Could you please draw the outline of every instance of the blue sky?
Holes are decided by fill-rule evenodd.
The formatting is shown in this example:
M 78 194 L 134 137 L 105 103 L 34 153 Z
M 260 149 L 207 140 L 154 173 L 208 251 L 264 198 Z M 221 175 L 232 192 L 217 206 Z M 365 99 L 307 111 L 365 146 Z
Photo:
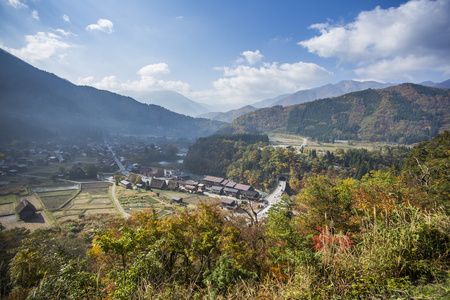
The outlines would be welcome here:
M 51 72 L 76 84 L 89 85 L 127 95 L 138 97 L 157 90 L 174 90 L 197 102 L 214 106 L 219 110 L 235 108 L 280 95 L 344 80 L 375 80 L 394 83 L 431 81 L 438 82 L 450 79 L 450 0 L 384 1 L 365 1 L 329 0 L 307 1 L 300 0 L 256 1 L 167 0 L 163 1 L 143 0 L 0 0 L 0 47 L 39 68 Z

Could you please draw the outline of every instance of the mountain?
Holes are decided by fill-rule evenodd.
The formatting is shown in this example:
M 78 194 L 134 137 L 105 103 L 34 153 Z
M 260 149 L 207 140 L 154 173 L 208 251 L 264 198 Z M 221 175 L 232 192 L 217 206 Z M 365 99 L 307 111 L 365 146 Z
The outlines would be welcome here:
M 258 108 L 256 108 L 252 106 L 244 106 L 244 107 L 237 109 L 231 110 L 227 112 L 211 112 L 206 114 L 200 115 L 198 116 L 201 117 L 207 118 L 209 119 L 223 122 L 230 123 L 235 119 L 242 115 L 256 110 Z
M 180 94 L 173 91 L 163 90 L 165 91 L 157 91 L 141 96 L 137 97 L 136 99 L 143 103 L 159 105 L 160 106 L 177 113 L 195 117 L 209 112 L 210 110 L 203 105 L 192 100 Z
M 280 95 L 274 98 L 271 98 L 263 100 L 253 104 L 252 106 L 258 108 L 262 108 L 271 106 L 285 98 L 291 95 L 292 94 L 282 94 L 284 95 Z
M 284 106 L 288 106 L 302 103 L 319 99 L 339 96 L 350 92 L 359 91 L 371 88 L 372 89 L 380 89 L 392 86 L 392 84 L 388 83 L 381 83 L 374 81 L 365 81 L 363 82 L 351 80 L 343 81 L 336 84 L 329 84 L 316 88 L 306 90 L 302 90 L 283 98 L 278 101 L 274 102 L 271 106 L 280 105 Z
M 433 87 L 441 88 L 445 88 L 449 89 L 450 87 L 450 79 L 449 79 L 445 81 L 437 84 Z
M 444 130 L 450 129 L 450 90 L 446 89 L 428 87 L 415 84 L 403 84 L 377 90 L 371 89 L 345 94 L 338 97 L 322 99 L 286 107 L 280 106 L 265 108 L 243 115 L 217 132 L 222 134 L 243 133 L 266 133 L 273 132 L 294 134 L 311 137 L 320 141 L 349 140 L 383 141 L 404 143 L 408 144 L 431 138 Z
M 73 136 L 92 133 L 111 134 L 143 135 L 194 138 L 208 135 L 222 127 L 225 123 L 181 115 L 158 106 L 141 103 L 131 98 L 86 86 L 77 86 L 53 74 L 37 69 L 3 50 L 0 50 L 0 124 L 1 130 L 0 141 L 10 141 L 16 139 L 30 139 L 47 138 L 57 136 Z

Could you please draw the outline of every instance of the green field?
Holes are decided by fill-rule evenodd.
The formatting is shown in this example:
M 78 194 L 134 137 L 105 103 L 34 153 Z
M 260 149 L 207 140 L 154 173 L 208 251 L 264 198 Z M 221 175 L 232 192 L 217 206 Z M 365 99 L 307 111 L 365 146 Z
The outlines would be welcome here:
M 4 204 L 13 203 L 16 201 L 16 195 L 10 194 L 9 195 L 1 196 L 0 197 L 0 204 Z

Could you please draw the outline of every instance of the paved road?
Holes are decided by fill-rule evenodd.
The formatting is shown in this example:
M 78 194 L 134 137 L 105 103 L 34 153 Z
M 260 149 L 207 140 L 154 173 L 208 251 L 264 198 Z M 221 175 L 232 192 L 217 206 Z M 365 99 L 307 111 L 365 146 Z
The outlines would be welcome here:
M 260 219 L 264 219 L 268 216 L 268 212 L 272 205 L 276 204 L 277 203 L 281 200 L 282 194 L 284 193 L 287 184 L 286 181 L 279 181 L 278 186 L 273 190 L 271 194 L 266 197 L 267 202 L 268 200 L 268 204 L 265 208 L 258 212 L 258 218 Z

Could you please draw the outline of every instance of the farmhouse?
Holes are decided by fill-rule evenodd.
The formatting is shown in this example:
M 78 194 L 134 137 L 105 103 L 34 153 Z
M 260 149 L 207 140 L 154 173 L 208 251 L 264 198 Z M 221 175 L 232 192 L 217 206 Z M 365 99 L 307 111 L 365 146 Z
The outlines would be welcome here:
M 15 209 L 21 220 L 29 220 L 34 218 L 36 214 L 36 210 L 35 206 L 26 199 L 24 199 Z
M 229 199 L 222 199 L 221 202 L 221 207 L 226 208 L 230 210 L 234 210 L 238 209 L 238 205 L 237 207 L 235 200 Z
M 236 197 L 239 197 L 240 196 L 240 192 L 239 190 L 227 187 L 225 187 L 223 191 L 225 195 Z
M 121 182 L 120 180 L 120 185 L 126 188 L 127 189 L 131 189 L 132 187 L 132 183 L 126 180 L 122 180 Z
M 224 188 L 220 186 L 212 186 L 211 189 L 211 193 L 218 194 L 216 195 L 221 195 L 223 194 L 223 190 Z
M 258 200 L 260 196 L 259 192 L 255 191 L 243 191 L 241 194 L 241 198 L 244 198 L 250 200 Z
M 203 180 L 206 185 L 213 186 L 218 186 L 222 184 L 222 183 L 225 179 L 223 178 L 211 176 L 206 176 Z
M 167 185 L 165 180 L 163 179 L 152 178 L 151 181 L 151 185 L 150 183 L 151 188 L 162 189 L 167 189 Z

